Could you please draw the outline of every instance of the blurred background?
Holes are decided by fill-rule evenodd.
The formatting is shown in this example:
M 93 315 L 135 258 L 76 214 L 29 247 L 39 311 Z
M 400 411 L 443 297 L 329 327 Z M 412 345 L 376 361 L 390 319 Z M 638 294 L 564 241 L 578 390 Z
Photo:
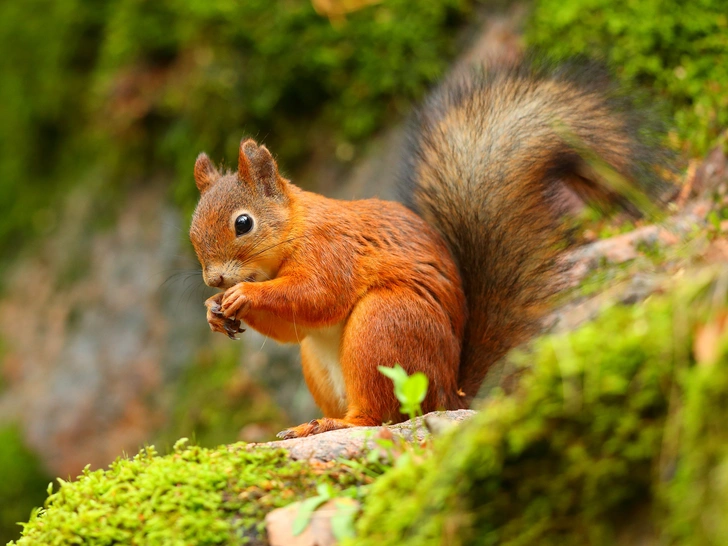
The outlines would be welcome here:
M 623 83 L 638 90 L 667 119 L 669 145 L 679 151 L 680 163 L 705 154 L 728 126 L 728 23 L 726 0 L 533 0 L 529 2 L 448 0 L 6 0 L 0 3 L 0 433 L 0 539 L 12 539 L 34 505 L 41 504 L 51 477 L 74 477 L 87 464 L 95 469 L 151 443 L 164 452 L 181 436 L 209 446 L 241 440 L 266 441 L 282 428 L 318 416 L 297 365 L 296 347 L 282 347 L 248 330 L 236 344 L 208 330 L 202 303 L 212 293 L 204 286 L 186 233 L 197 196 L 191 169 L 197 154 L 205 150 L 215 161 L 234 166 L 241 137 L 252 135 L 275 153 L 284 174 L 301 186 L 335 197 L 390 197 L 406 116 L 432 85 L 449 71 L 484 58 L 513 58 L 530 46 L 556 57 L 584 54 L 604 59 Z

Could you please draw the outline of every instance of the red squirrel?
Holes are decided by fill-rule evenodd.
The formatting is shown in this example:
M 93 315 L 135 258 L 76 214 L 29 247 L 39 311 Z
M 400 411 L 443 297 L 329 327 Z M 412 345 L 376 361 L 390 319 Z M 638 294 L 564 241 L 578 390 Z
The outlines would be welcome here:
M 193 217 L 190 236 L 200 262 L 205 283 L 222 291 L 205 301 L 210 329 L 235 337 L 243 323 L 282 343 L 300 343 L 304 378 L 324 417 L 281 432 L 283 438 L 301 437 L 335 429 L 403 421 L 391 381 L 376 369 L 398 363 L 410 374 L 421 370 L 430 380 L 422 411 L 465 408 L 470 404 L 491 365 L 512 348 L 532 336 L 560 285 L 558 258 L 564 247 L 566 229 L 562 220 L 564 187 L 584 198 L 620 203 L 622 197 L 605 185 L 603 171 L 585 158 L 595 156 L 626 180 L 634 181 L 651 196 L 661 183 L 649 167 L 654 163 L 655 150 L 644 142 L 632 113 L 602 71 L 590 66 L 539 66 L 527 63 L 479 71 L 443 84 L 426 102 L 410 123 L 410 139 L 399 190 L 404 204 L 373 199 L 344 202 L 301 190 L 282 176 L 268 148 L 246 139 L 240 145 L 237 172 L 219 172 L 204 152 L 195 160 L 194 177 L 201 196 Z

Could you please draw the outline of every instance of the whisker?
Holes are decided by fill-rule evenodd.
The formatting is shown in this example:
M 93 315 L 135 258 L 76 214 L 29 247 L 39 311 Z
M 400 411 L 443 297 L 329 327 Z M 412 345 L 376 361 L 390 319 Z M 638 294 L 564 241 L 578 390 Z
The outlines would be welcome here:
M 177 311 L 179 311 L 179 308 L 186 296 L 186 301 L 183 302 L 188 306 L 193 295 L 197 294 L 205 286 L 200 277 L 191 286 L 187 286 L 184 290 L 177 302 Z
M 283 244 L 285 244 L 297 239 L 303 238 L 307 237 L 305 235 L 301 235 L 284 240 L 263 249 L 249 256 L 242 262 L 241 266 L 243 266 L 250 262 L 251 260 L 272 249 Z
M 303 235 L 301 236 L 293 237 L 275 244 L 262 250 L 257 253 L 253 254 L 247 258 L 248 259 L 242 263 L 247 263 L 247 261 L 276 246 L 282 244 L 289 242 L 298 238 L 306 237 Z M 252 251 L 257 249 L 266 240 L 262 239 L 258 241 L 248 249 L 248 252 L 252 252 Z
M 168 276 L 166 280 L 159 285 L 158 291 L 162 291 L 167 285 L 173 284 L 183 277 L 183 283 L 185 283 L 191 278 L 195 277 L 200 276 L 201 270 L 180 270 Z M 159 275 L 164 274 L 171 270 L 161 271 L 160 270 Z
M 189 304 L 193 296 L 195 296 L 198 294 L 203 294 L 204 296 L 204 291 L 207 286 L 204 283 L 201 278 L 185 290 L 182 297 L 187 296 L 185 303 Z

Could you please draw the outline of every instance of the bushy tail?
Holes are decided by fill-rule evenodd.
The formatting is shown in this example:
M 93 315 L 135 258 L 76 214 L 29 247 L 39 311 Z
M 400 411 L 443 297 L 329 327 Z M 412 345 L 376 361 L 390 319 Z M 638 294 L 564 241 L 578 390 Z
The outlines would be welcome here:
M 620 97 L 602 68 L 580 62 L 553 67 L 529 61 L 517 66 L 483 70 L 444 85 L 432 95 L 412 122 L 409 152 L 400 189 L 403 201 L 443 234 L 459 266 L 468 303 L 468 318 L 460 370 L 460 385 L 469 398 L 475 395 L 489 367 L 509 349 L 531 337 L 559 286 L 558 256 L 565 243 L 565 228 L 561 219 L 569 189 L 586 199 L 629 205 L 630 183 L 643 190 L 631 194 L 656 197 L 662 187 L 654 172 L 659 159 L 637 114 L 624 97 Z

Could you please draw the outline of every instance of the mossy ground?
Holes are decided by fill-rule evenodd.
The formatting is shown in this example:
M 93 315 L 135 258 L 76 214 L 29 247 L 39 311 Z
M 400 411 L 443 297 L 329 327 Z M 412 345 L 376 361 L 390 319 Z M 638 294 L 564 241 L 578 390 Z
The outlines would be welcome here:
M 338 491 L 371 483 L 371 478 L 349 466 L 330 464 L 317 465 L 291 461 L 283 450 L 269 449 L 248 450 L 243 443 L 212 449 L 185 446 L 180 441 L 172 454 L 160 457 L 152 447 L 143 450 L 133 459 L 120 458 L 106 470 L 86 471 L 73 482 L 60 481 L 60 487 L 48 497 L 44 508 L 35 513 L 25 528 L 18 545 L 61 545 L 76 544 L 101 545 L 123 544 L 136 545 L 185 545 L 264 544 L 264 516 L 268 511 L 311 495 L 318 484 L 327 483 Z

